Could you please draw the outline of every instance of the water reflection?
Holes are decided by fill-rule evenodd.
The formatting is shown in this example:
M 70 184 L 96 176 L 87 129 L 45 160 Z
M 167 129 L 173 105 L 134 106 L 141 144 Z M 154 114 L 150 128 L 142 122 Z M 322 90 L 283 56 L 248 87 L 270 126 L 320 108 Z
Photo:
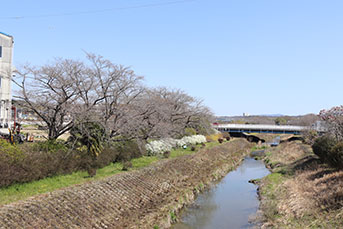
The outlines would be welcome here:
M 257 186 L 247 182 L 251 179 L 257 179 L 266 176 L 269 172 L 261 161 L 257 161 L 249 157 L 245 159 L 241 166 L 239 166 L 236 170 L 229 173 L 220 183 L 210 190 L 199 195 L 194 205 L 190 207 L 183 212 L 181 222 L 173 226 L 174 229 L 186 229 L 195 228 L 203 229 L 207 228 L 211 229 L 216 228 L 223 229 L 228 228 L 232 229 L 237 228 L 249 228 L 252 226 L 249 222 L 249 216 L 256 213 L 259 204 L 256 191 Z

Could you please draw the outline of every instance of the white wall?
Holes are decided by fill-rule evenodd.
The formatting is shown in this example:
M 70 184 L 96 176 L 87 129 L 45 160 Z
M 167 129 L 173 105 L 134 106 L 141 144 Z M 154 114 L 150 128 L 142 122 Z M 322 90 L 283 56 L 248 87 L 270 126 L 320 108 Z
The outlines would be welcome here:
M 5 123 L 10 124 L 11 120 L 11 79 L 13 71 L 12 61 L 13 49 L 13 37 L 4 35 L 0 33 L 0 46 L 2 46 L 2 55 L 0 58 L 0 76 L 1 80 L 0 93 L 0 125 L 4 125 Z

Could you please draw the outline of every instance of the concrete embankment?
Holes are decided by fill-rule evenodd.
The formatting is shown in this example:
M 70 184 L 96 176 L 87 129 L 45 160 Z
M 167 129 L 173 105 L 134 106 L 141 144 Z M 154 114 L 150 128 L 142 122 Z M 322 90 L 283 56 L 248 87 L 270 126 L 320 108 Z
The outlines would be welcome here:
M 136 171 L 123 173 L 98 181 L 71 187 L 34 197 L 27 200 L 0 207 L 0 228 L 152 228 L 156 226 L 160 228 L 167 228 L 175 218 L 177 211 L 187 204 L 194 200 L 196 191 L 205 187 L 213 181 L 220 178 L 239 164 L 253 145 L 242 138 L 210 149 L 204 149 L 194 154 L 167 160 L 163 160 L 149 167 Z

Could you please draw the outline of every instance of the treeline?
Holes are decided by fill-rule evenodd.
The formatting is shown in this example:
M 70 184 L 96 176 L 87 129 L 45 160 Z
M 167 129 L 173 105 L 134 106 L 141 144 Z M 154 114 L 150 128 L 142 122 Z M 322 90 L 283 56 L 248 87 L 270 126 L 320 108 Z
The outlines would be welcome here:
M 12 145 L 0 140 L 0 186 L 6 186 L 16 183 L 26 182 L 60 174 L 65 174 L 80 170 L 87 170 L 90 176 L 95 175 L 97 169 L 105 166 L 113 162 L 126 162 L 132 159 L 146 154 L 145 146 L 149 141 L 165 138 L 172 138 L 179 139 L 184 136 L 197 134 L 206 135 L 211 133 L 212 112 L 199 100 L 178 89 L 174 90 L 163 87 L 157 88 L 146 87 L 143 83 L 144 78 L 135 74 L 130 68 L 115 64 L 101 56 L 87 54 L 87 62 L 78 61 L 69 59 L 57 59 L 52 63 L 41 66 L 33 66 L 27 65 L 18 70 L 13 81 L 20 89 L 14 96 L 25 109 L 32 111 L 43 125 L 47 127 L 48 135 L 47 141 L 39 143 L 18 145 Z M 71 134 L 67 141 L 61 141 L 57 138 L 66 133 Z
M 315 139 L 312 147 L 314 152 L 323 162 L 327 163 L 332 166 L 339 169 L 343 169 L 343 106 L 337 106 L 339 107 L 334 107 L 329 110 L 322 110 L 319 115 L 322 120 L 326 122 L 328 131 L 324 136 L 321 136 Z
M 137 75 L 130 68 L 115 64 L 99 55 L 87 54 L 88 63 L 67 59 L 57 59 L 54 63 L 37 67 L 25 66 L 17 72 L 14 81 L 20 89 L 15 97 L 23 102 L 24 106 L 35 113 L 38 118 L 47 126 L 49 140 L 55 139 L 77 126 L 79 131 L 86 131 L 91 123 L 98 125 L 104 130 L 104 135 L 106 139 L 118 137 L 129 139 L 144 139 L 166 137 L 177 137 L 183 134 L 185 128 L 193 128 L 198 132 L 208 132 L 210 125 L 211 113 L 207 107 L 203 105 L 202 101 L 191 96 L 180 90 L 170 90 L 166 88 L 149 88 L 143 85 L 143 77 Z

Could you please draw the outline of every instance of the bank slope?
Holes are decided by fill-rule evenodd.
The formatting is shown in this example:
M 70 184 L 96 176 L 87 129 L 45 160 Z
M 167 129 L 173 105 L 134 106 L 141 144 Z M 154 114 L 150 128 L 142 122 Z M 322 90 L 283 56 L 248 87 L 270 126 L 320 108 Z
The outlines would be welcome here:
M 2 206 L 0 210 L 0 228 L 129 228 L 150 228 L 157 226 L 161 228 L 170 226 L 172 212 L 181 207 L 187 202 L 187 196 L 201 184 L 205 184 L 219 177 L 229 170 L 235 167 L 243 158 L 246 153 L 251 149 L 252 145 L 245 140 L 240 139 L 209 149 L 201 150 L 197 153 L 159 162 L 141 170 L 123 173 L 101 180 L 68 188 L 37 196 L 27 200 Z
M 284 143 L 268 152 L 264 160 L 271 169 L 273 173 L 262 179 L 259 189 L 261 199 L 260 212 L 260 221 L 262 221 L 261 228 L 343 228 L 343 223 L 342 219 L 343 213 L 343 171 L 336 170 L 321 162 L 312 152 L 310 146 L 302 144 L 301 142 L 290 142 Z

